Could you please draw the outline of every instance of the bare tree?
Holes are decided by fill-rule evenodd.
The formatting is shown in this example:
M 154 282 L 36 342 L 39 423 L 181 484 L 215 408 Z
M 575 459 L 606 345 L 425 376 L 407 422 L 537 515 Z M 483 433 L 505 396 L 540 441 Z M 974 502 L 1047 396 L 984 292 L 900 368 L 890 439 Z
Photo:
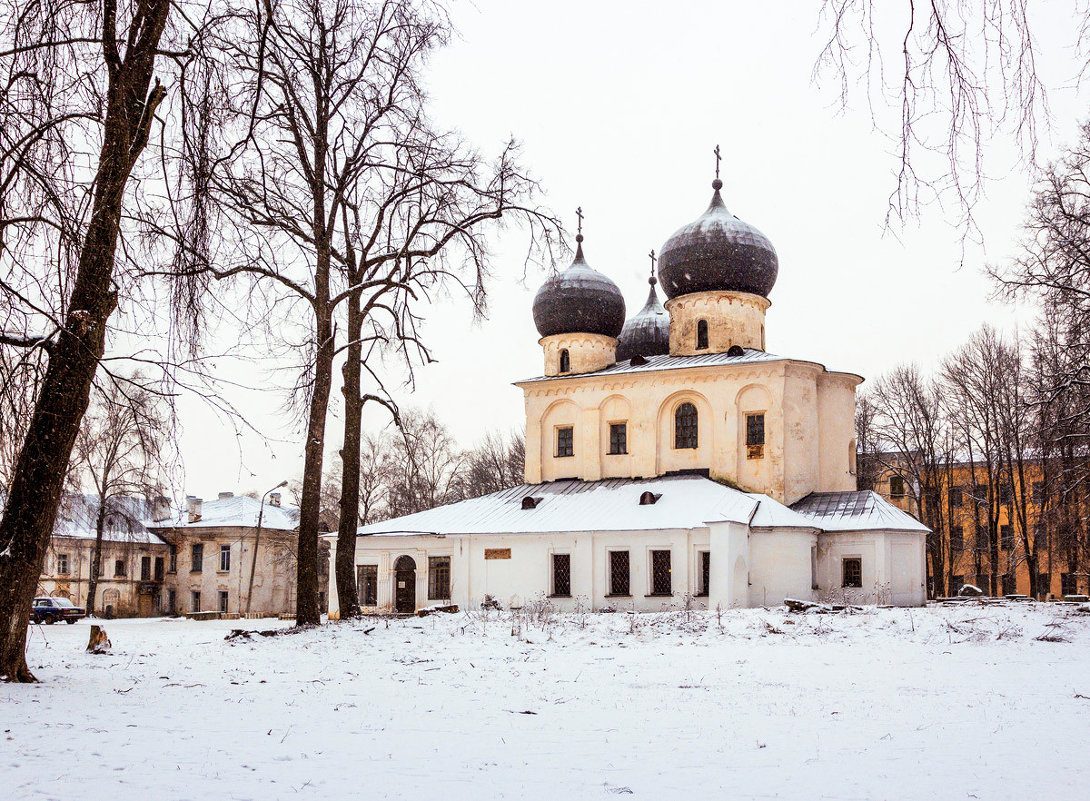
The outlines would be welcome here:
M 854 422 L 856 438 L 856 482 L 858 490 L 874 490 L 881 470 L 881 455 L 879 450 L 882 446 L 876 428 L 877 418 L 879 410 L 869 393 L 861 393 L 857 398 Z
M 132 498 L 145 499 L 153 504 L 162 492 L 164 475 L 167 468 L 167 445 L 170 435 L 170 417 L 163 407 L 162 398 L 135 383 L 127 385 L 110 380 L 104 389 L 96 390 L 75 444 L 71 471 L 76 482 L 89 484 L 96 497 L 95 543 L 93 547 L 86 605 L 88 615 L 95 614 L 97 584 L 100 574 L 102 545 L 107 519 L 112 515 L 121 515 L 128 509 Z
M 468 498 L 488 494 L 522 484 L 524 480 L 525 454 L 525 434 L 521 431 L 513 431 L 506 435 L 500 432 L 489 432 L 479 445 L 468 452 L 462 483 L 462 495 Z
M 388 487 L 388 512 L 392 518 L 425 510 L 462 499 L 462 478 L 466 463 L 466 454 L 461 451 L 445 426 L 431 413 L 412 411 L 403 414 L 401 432 L 387 465 Z

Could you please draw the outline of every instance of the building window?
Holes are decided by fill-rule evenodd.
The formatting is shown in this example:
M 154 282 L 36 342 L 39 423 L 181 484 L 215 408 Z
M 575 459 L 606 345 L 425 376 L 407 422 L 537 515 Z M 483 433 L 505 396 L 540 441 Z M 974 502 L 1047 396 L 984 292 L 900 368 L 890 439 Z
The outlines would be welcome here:
M 675 412 L 675 438 L 674 445 L 675 449 L 696 449 L 698 445 L 698 419 L 696 406 L 691 403 L 686 402 L 679 405 Z
M 1032 493 L 1033 503 L 1039 506 L 1043 504 L 1045 500 L 1045 493 L 1044 482 L 1040 481 L 1035 481 L 1032 485 Z
M 671 550 L 652 550 L 650 554 L 651 558 L 651 595 L 662 596 L 672 595 L 671 567 Z
M 429 600 L 446 600 L 450 599 L 451 569 L 451 560 L 449 556 L 428 557 L 428 570 Z
M 951 580 L 950 591 L 951 595 L 957 595 L 964 585 L 964 578 L 962 574 L 951 575 Z
M 975 586 L 985 592 L 987 592 L 986 588 L 990 585 L 988 574 L 977 574 L 975 577 Z
M 1038 580 L 1037 585 L 1039 594 L 1048 595 L 1051 591 L 1051 579 L 1050 575 L 1046 573 L 1038 574 Z
M 698 321 L 697 328 L 697 338 L 696 349 L 707 349 L 709 346 L 708 325 L 707 321 L 702 319 Z
M 1015 542 L 1012 527 L 1011 525 L 1000 525 L 1001 547 L 1005 550 L 1013 550 L 1015 546 Z
M 905 485 L 904 478 L 900 476 L 891 476 L 889 479 L 890 497 L 896 499 L 902 499 L 905 495 Z
M 1014 574 L 1011 573 L 1007 573 L 1002 575 L 1002 595 L 1011 595 L 1016 593 L 1016 583 Z
M 556 428 L 556 457 L 572 457 L 574 454 L 574 429 L 570 426 Z
M 697 597 L 707 597 L 710 593 L 710 551 L 700 551 L 698 555 L 699 576 Z
M 568 349 L 563 349 L 560 351 L 559 362 L 559 373 L 565 373 L 570 372 L 570 355 Z
M 357 590 L 361 606 L 377 606 L 378 574 L 378 569 L 377 565 L 361 565 L 357 567 Z
M 847 588 L 862 588 L 862 559 L 859 557 L 848 557 L 843 559 L 843 576 L 842 587 Z
M 987 551 L 989 546 L 990 540 L 989 533 L 985 525 L 979 523 L 976 528 L 975 543 L 974 543 L 976 551 Z
M 151 566 L 151 556 L 141 556 L 140 577 L 140 581 L 150 581 L 152 577 Z
M 988 499 L 988 487 L 982 483 L 975 483 L 973 489 L 974 501 L 981 506 L 987 503 Z
M 552 558 L 553 588 L 552 595 L 563 597 L 570 597 L 571 593 L 571 559 L 570 554 L 552 554 Z
M 1075 574 L 1069 573 L 1063 573 L 1061 576 L 1061 595 L 1066 596 L 1077 594 L 1077 582 Z
M 70 573 L 69 560 L 69 555 L 66 553 L 58 553 L 56 556 L 56 563 L 57 567 L 56 572 L 59 575 L 67 575 Z
M 746 433 L 747 459 L 759 459 L 763 457 L 763 448 L 765 440 L 765 413 L 751 413 L 746 415 Z
M 960 508 L 963 504 L 963 491 L 960 485 L 950 486 L 948 490 L 948 503 L 951 508 Z
M 962 524 L 951 527 L 950 536 L 950 549 L 952 553 L 956 553 L 961 552 L 964 548 L 964 533 Z
M 168 544 L 168 571 L 171 573 L 177 573 L 177 547 L 172 544 Z
M 627 453 L 627 428 L 626 423 L 610 423 L 610 448 L 609 453 L 613 455 L 621 455 Z
M 123 559 L 116 559 L 114 567 L 114 577 L 125 577 L 127 572 L 125 560 Z
M 201 573 L 203 569 L 203 544 L 193 544 L 191 547 L 191 572 Z
M 228 612 L 228 591 L 221 590 L 218 592 L 219 612 L 224 613 Z
M 231 565 L 231 545 L 220 545 L 219 572 L 229 572 Z
M 1004 480 L 1000 485 L 999 490 L 1000 504 L 1005 505 L 1010 505 L 1012 501 L 1012 485 Z
M 609 595 L 614 596 L 630 596 L 630 563 L 628 551 L 609 551 Z
M 176 614 L 176 591 L 173 589 L 168 589 L 167 594 L 167 607 L 166 612 L 169 614 Z
M 154 568 L 154 581 L 163 581 L 164 577 L 164 557 L 155 557 Z
M 202 610 L 200 608 L 201 604 L 201 593 L 198 591 L 191 591 L 191 612 L 198 612 Z

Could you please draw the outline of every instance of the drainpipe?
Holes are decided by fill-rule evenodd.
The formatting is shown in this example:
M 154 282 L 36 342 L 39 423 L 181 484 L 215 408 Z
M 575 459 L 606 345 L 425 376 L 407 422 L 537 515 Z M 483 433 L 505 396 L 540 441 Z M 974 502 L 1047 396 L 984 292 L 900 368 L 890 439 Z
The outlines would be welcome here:
M 261 499 L 251 562 L 251 567 L 249 578 L 245 611 L 248 615 L 251 610 L 252 592 L 256 567 L 256 561 L 262 527 L 264 502 L 266 497 L 275 490 L 287 486 L 288 481 L 284 480 L 264 493 Z

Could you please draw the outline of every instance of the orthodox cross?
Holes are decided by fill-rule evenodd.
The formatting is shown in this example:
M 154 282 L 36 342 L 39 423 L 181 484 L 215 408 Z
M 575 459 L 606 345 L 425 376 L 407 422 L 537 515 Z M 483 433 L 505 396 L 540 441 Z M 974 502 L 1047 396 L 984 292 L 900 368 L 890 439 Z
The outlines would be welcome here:
M 714 153 L 716 161 L 716 173 L 715 177 L 718 180 L 720 176 L 720 164 L 721 158 L 719 145 L 717 144 L 716 148 L 714 149 Z
M 652 274 L 654 273 L 656 262 L 657 261 L 655 251 L 652 249 L 649 254 L 651 262 L 651 270 Z
M 581 206 L 577 208 L 576 213 L 578 219 L 578 223 L 577 234 L 581 235 L 582 227 L 583 214 Z

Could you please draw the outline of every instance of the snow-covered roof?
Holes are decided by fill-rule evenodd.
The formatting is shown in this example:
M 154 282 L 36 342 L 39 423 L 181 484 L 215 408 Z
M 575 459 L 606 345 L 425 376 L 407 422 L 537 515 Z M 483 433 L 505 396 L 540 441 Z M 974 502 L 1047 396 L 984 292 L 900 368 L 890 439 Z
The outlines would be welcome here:
M 847 491 L 843 492 L 814 492 L 794 504 L 791 508 L 810 520 L 824 531 L 851 531 L 874 530 L 930 532 L 926 526 L 873 491 Z
M 496 534 L 684 529 L 698 528 L 714 522 L 737 522 L 754 525 L 814 528 L 813 523 L 767 496 L 743 492 L 700 476 L 667 476 L 648 479 L 613 479 L 590 482 L 571 479 L 539 484 L 525 484 L 488 495 L 361 527 L 358 535 L 453 534 Z M 640 505 L 640 496 L 647 491 L 659 497 L 654 504 Z M 528 497 L 540 499 L 534 508 L 523 509 L 523 500 Z
M 143 522 L 147 514 L 147 505 L 142 498 L 116 496 L 108 499 L 103 537 L 105 541 L 153 544 L 164 544 L 163 540 L 147 528 Z M 99 498 L 95 495 L 66 494 L 62 499 L 54 525 L 53 537 L 95 539 L 99 504 Z
M 153 529 L 175 528 L 244 527 L 255 529 L 262 504 L 260 500 L 247 496 L 232 496 L 225 498 L 211 499 L 202 501 L 200 519 L 190 523 L 187 510 L 177 510 L 169 519 L 147 524 Z M 299 510 L 294 507 L 274 505 L 266 499 L 262 513 L 262 528 L 268 530 L 294 531 L 299 525 Z
M 735 356 L 724 353 L 714 353 L 685 356 L 675 356 L 666 354 L 644 357 L 644 364 L 633 365 L 630 360 L 621 361 L 610 366 L 594 372 L 553 376 L 541 376 L 525 379 L 515 384 L 561 380 L 575 377 L 596 376 L 648 372 L 696 367 L 708 367 L 765 362 L 784 361 L 785 357 L 754 349 L 744 349 L 743 354 Z

